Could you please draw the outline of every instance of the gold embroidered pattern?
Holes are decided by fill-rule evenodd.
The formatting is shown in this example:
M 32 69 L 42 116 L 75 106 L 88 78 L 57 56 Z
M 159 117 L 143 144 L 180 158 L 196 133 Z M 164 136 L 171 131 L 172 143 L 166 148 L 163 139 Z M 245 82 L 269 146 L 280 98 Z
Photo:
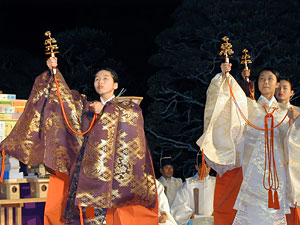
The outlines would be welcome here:
M 46 73 L 43 74 L 43 75 L 39 77 L 42 81 L 43 82 L 36 82 L 36 86 L 34 86 L 33 90 L 35 93 L 34 97 L 32 99 L 32 103 L 36 103 L 37 102 L 44 96 L 44 97 L 48 97 L 49 95 L 50 83 L 48 83 L 46 87 L 43 88 L 44 84 L 45 81 L 46 83 L 49 78 L 49 75 Z
M 102 130 L 107 132 L 107 139 L 102 139 L 98 142 L 93 143 L 90 147 L 87 155 L 86 153 L 82 163 L 83 172 L 84 170 L 85 175 L 91 178 L 96 178 L 102 181 L 112 181 L 112 172 L 110 168 L 105 165 L 112 155 L 114 151 L 114 138 L 113 138 L 117 124 L 118 114 L 118 110 L 113 113 L 109 113 L 107 112 L 103 113 L 100 119 L 103 125 Z M 97 135 L 95 131 L 90 137 L 92 140 L 92 135 Z
M 121 114 L 120 118 L 120 122 L 124 122 L 127 123 L 132 126 L 137 126 L 137 122 L 139 117 L 139 114 L 138 113 L 133 111 L 133 109 L 128 109 L 124 110 L 120 109 Z
M 63 173 L 68 173 L 67 167 L 68 169 L 70 165 L 70 158 L 68 154 L 67 153 L 67 148 L 63 146 L 59 146 L 56 150 L 53 159 L 56 165 L 57 170 L 58 170 Z
M 147 201 L 148 202 L 152 202 L 155 200 L 156 194 L 156 190 L 155 181 L 153 175 L 144 173 L 144 176 L 139 179 L 133 179 L 132 183 L 131 184 L 132 190 L 131 188 L 131 193 L 134 193 L 138 202 L 139 199 L 143 199 L 143 202 Z
M 120 186 L 128 186 L 131 181 L 135 178 L 133 175 L 133 168 L 136 163 L 137 158 L 141 160 L 142 159 L 144 158 L 145 154 L 145 147 L 139 137 L 135 138 L 131 141 L 128 142 L 124 141 L 124 137 L 126 137 L 125 132 L 122 132 L 118 137 L 118 146 L 116 146 L 115 164 L 116 164 L 114 171 L 114 179 L 118 181 L 120 184 Z
M 102 195 L 97 197 L 94 196 L 89 193 L 85 192 L 81 193 L 77 193 L 76 198 L 79 198 L 81 201 L 83 206 L 85 206 L 85 203 L 88 203 L 88 205 L 95 205 L 100 208 L 110 208 L 111 206 L 112 193 L 110 192 L 102 193 Z

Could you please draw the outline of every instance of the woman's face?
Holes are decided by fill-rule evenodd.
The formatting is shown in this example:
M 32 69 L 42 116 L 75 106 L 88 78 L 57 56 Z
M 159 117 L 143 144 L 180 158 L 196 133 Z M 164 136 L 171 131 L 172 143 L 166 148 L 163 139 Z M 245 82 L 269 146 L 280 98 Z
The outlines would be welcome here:
M 291 89 L 291 85 L 289 81 L 285 80 L 281 80 L 280 83 L 280 84 L 276 90 L 275 95 L 275 96 L 279 103 L 285 103 L 289 102 L 291 97 L 294 95 L 294 91 Z
M 270 71 L 269 71 L 265 70 L 267 71 L 262 71 L 259 76 L 258 82 L 258 86 L 259 90 L 264 97 L 272 95 L 272 97 L 275 93 L 276 88 L 280 85 L 279 84 L 277 81 L 277 77 Z

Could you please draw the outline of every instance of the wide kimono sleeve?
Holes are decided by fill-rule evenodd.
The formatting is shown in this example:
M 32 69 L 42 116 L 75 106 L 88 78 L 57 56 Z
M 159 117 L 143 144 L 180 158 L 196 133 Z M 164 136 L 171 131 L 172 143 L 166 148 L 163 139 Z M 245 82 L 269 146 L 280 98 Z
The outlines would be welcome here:
M 184 183 L 178 190 L 176 194 L 176 196 L 174 200 L 171 208 L 171 212 L 174 218 L 179 225 L 187 224 L 191 217 L 193 213 L 193 209 L 189 206 L 191 205 L 191 200 L 189 196 L 186 183 Z
M 295 204 L 297 202 L 299 208 L 300 202 L 300 118 L 298 117 L 291 125 L 288 133 L 285 140 L 285 151 L 288 161 L 288 174 L 287 181 L 292 184 L 287 186 L 287 197 L 291 204 Z
M 207 91 L 207 97 L 204 116 L 204 132 L 197 142 L 198 146 L 203 149 L 206 157 L 211 162 L 211 166 L 221 174 L 228 170 L 240 166 L 240 160 L 242 152 L 244 148 L 244 132 L 246 124 L 234 102 L 234 100 L 230 92 L 230 87 L 233 93 L 237 103 L 246 118 L 248 117 L 247 100 L 245 93 L 233 77 L 229 74 L 229 80 L 230 86 L 228 84 L 225 76 L 220 73 L 213 78 Z
M 82 141 L 82 137 L 75 136 L 68 131 L 63 118 L 56 91 L 56 86 L 53 80 L 53 76 L 48 72 L 44 72 L 36 78 L 29 98 L 24 111 L 10 134 L 0 145 L 1 149 L 5 149 L 7 155 L 14 157 L 28 165 L 37 165 L 43 163 L 50 168 L 65 173 L 69 173 L 71 162 L 75 160 L 78 151 L 78 147 Z M 57 79 L 59 84 L 64 107 L 65 107 L 67 116 L 71 124 L 77 131 L 81 130 L 80 124 L 83 107 L 83 103 L 85 98 L 75 91 L 71 91 L 65 82 L 60 72 L 58 70 Z

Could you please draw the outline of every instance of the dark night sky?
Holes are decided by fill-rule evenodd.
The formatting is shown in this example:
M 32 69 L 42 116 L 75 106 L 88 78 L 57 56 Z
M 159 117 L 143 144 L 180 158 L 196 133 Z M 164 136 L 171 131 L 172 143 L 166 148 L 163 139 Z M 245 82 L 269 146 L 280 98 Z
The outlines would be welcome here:
M 139 87 L 133 91 L 129 91 L 129 94 L 141 95 L 146 97 L 146 79 L 156 70 L 147 61 L 151 55 L 158 50 L 154 42 L 156 35 L 173 24 L 170 15 L 181 2 L 181 0 L 133 0 L 129 1 L 119 0 L 101 1 L 103 0 L 78 0 L 74 1 L 64 0 L 47 1 L 35 0 L 28 1 L 16 0 L 0 0 L 0 25 L 1 31 L 0 42 L 0 47 L 18 48 L 26 50 L 37 56 L 44 57 L 43 35 L 46 30 L 51 30 L 54 38 L 58 32 L 79 27 L 87 27 L 98 28 L 111 34 L 113 43 L 111 51 L 113 58 L 124 63 L 127 73 L 132 73 L 132 80 L 138 81 Z

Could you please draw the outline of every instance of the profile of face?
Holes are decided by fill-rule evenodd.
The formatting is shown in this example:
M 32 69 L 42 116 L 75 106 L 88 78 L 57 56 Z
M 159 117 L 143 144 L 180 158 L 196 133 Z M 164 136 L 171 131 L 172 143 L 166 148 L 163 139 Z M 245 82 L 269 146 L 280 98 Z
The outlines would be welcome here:
M 207 177 L 209 175 L 211 168 L 208 164 L 205 163 L 205 173 L 204 177 Z M 195 165 L 195 169 L 197 170 L 199 177 L 201 173 L 201 169 L 202 167 L 200 163 L 198 167 L 198 165 Z
M 161 173 L 164 178 L 171 178 L 173 175 L 174 171 L 174 167 L 171 165 L 164 165 L 160 170 Z
M 261 94 L 262 95 L 268 99 L 270 100 L 270 98 L 274 96 L 276 88 L 279 86 L 276 75 L 270 71 L 266 70 L 260 73 L 258 80 L 258 88 Z
M 94 82 L 94 86 L 95 90 L 102 98 L 107 99 L 113 96 L 114 92 L 118 87 L 118 83 L 115 83 L 112 75 L 110 71 L 104 70 L 100 70 L 95 76 Z
M 285 80 L 281 80 L 279 85 L 277 89 L 276 88 L 275 96 L 279 103 L 285 103 L 289 102 L 291 98 L 294 94 L 294 91 L 292 90 L 291 83 L 289 81 Z

